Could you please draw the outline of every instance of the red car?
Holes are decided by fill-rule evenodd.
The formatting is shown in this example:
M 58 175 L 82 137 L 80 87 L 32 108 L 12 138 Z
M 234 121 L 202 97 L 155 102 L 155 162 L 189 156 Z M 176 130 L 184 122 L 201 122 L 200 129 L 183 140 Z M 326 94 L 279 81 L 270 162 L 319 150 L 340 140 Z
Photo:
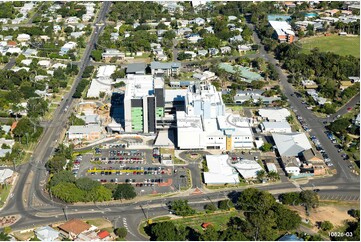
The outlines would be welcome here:
M 352 107 L 350 107 L 346 109 L 348 110 L 346 111 L 351 111 L 352 109 Z

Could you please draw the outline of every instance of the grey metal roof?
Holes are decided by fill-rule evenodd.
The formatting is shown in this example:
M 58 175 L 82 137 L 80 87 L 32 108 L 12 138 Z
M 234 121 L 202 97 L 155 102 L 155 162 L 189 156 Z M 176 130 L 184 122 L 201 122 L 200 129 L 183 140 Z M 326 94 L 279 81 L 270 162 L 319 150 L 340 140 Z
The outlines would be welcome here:
M 272 136 L 277 147 L 278 151 L 281 156 L 299 156 L 301 152 L 305 151 L 303 150 L 311 149 L 312 147 L 307 137 L 304 133 L 273 133 Z
M 147 64 L 145 63 L 131 63 L 133 64 L 128 64 L 127 68 L 126 73 L 132 73 L 141 72 L 145 72 L 145 70 L 147 66 Z
M 150 64 L 151 69 L 164 69 L 179 68 L 181 67 L 181 63 L 177 62 L 169 62 L 165 63 L 159 62 L 151 62 L 151 66 Z

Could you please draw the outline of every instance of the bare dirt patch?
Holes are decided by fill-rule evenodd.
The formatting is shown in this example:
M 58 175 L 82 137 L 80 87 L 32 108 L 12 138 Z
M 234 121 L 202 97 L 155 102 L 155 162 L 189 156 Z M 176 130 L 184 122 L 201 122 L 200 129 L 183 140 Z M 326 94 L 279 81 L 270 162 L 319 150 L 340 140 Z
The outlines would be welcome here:
M 310 224 L 313 225 L 320 221 L 329 221 L 336 227 L 344 225 L 345 220 L 350 220 L 355 219 L 346 212 L 351 209 L 353 209 L 351 208 L 357 209 L 360 205 L 356 203 L 344 204 L 340 204 L 336 203 L 334 204 L 326 205 L 322 205 L 319 207 L 311 211 L 310 216 L 306 216 L 305 210 L 304 207 L 300 206 L 290 207 L 291 210 L 297 211 L 301 218 L 310 220 Z

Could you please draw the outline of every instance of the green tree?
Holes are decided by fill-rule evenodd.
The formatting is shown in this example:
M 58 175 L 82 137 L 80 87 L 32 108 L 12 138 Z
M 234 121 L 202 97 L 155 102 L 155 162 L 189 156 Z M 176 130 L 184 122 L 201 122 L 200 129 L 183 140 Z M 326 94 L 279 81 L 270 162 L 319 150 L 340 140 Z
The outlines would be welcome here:
M 28 116 L 34 118 L 41 117 L 39 116 L 44 116 L 45 114 L 48 110 L 48 102 L 45 100 L 41 98 L 31 98 L 33 99 L 29 99 L 27 103 L 27 108 Z
M 202 41 L 202 43 L 203 47 L 208 49 L 209 48 L 219 48 L 220 44 L 220 40 L 214 35 L 209 34 L 205 36 L 204 37 Z
M 212 203 L 208 204 L 207 203 L 204 207 L 204 209 L 205 209 L 207 213 L 209 213 L 213 212 L 217 210 L 217 207 Z
M 263 170 L 261 170 L 257 172 L 257 179 L 261 181 L 266 177 L 266 172 Z
M 193 215 L 195 214 L 195 210 L 190 207 L 187 200 L 175 200 L 170 203 L 170 207 L 173 212 L 174 210 L 175 215 L 184 216 L 188 216 Z
M 271 151 L 272 147 L 273 147 L 272 144 L 268 143 L 264 143 L 264 145 L 260 147 L 261 150 L 265 152 L 267 152 Z
M 304 203 L 307 210 L 310 210 L 311 208 L 315 208 L 317 207 L 319 203 L 319 199 L 317 193 L 313 191 L 309 190 L 305 190 L 300 193 L 300 198 L 302 202 L 303 203 Z
M 229 210 L 229 209 L 234 207 L 234 206 L 233 202 L 229 199 L 225 199 L 227 200 L 222 200 L 218 202 L 218 208 L 222 210 Z
M 336 133 L 341 132 L 346 130 L 351 123 L 350 122 L 347 118 L 342 118 L 340 119 L 339 119 L 331 123 L 328 127 L 329 131 L 330 129 L 331 131 Z
M 125 227 L 121 227 L 116 229 L 115 228 L 114 232 L 117 236 L 121 238 L 125 238 L 127 234 L 127 229 Z
M 185 241 L 186 237 L 185 231 L 181 228 L 177 228 L 172 222 L 168 221 L 164 222 L 158 223 L 150 225 L 150 232 L 151 240 L 162 241 Z
M 91 52 L 91 56 L 94 60 L 95 61 L 99 62 L 102 58 L 102 50 L 94 50 Z
M 3 232 L 0 232 L 0 241 L 10 241 L 11 237 L 7 234 Z
M 279 200 L 284 204 L 291 205 L 298 205 L 303 202 L 302 201 L 300 197 L 300 193 L 296 192 L 289 192 L 291 193 L 286 193 L 282 194 L 279 196 Z
M 52 195 L 68 203 L 72 203 L 76 202 L 83 201 L 84 198 L 86 193 L 80 189 L 76 187 L 75 183 L 61 182 L 55 186 L 51 188 Z
M 60 183 L 74 183 L 76 179 L 71 171 L 61 171 L 58 173 L 53 175 L 49 183 L 49 186 L 52 187 L 53 187 L 59 184 Z
M 115 71 L 111 76 L 111 78 L 115 80 L 119 78 L 124 78 L 126 74 L 124 69 L 122 69 Z
M 134 188 L 132 185 L 128 184 L 118 184 L 118 185 L 113 195 L 114 199 L 118 200 L 119 199 L 132 199 L 136 197 L 136 193 Z
M 200 237 L 200 241 L 217 241 L 219 238 L 219 234 L 217 230 L 212 226 L 211 225 L 206 228 L 206 229 Z
M 249 241 L 249 240 L 239 229 L 232 227 L 228 227 L 228 228 L 222 231 L 220 237 L 219 235 L 219 240 L 222 241 Z
M 50 173 L 57 173 L 65 169 L 63 169 L 64 165 L 65 167 L 66 161 L 65 157 L 59 156 L 55 156 L 49 160 L 48 161 L 46 164 L 46 168 L 48 169 Z
M 333 225 L 330 221 L 325 221 L 321 222 L 320 228 L 325 231 L 329 231 L 329 230 L 333 229 L 334 226 Z
M 275 221 L 277 225 L 277 229 L 280 230 L 285 230 L 289 231 L 297 228 L 301 223 L 301 218 L 296 212 L 292 211 L 280 204 L 276 204 L 273 209 L 275 211 L 276 219 Z
M 91 191 L 91 190 L 100 186 L 102 185 L 97 181 L 95 181 L 87 177 L 83 177 L 78 179 L 77 179 L 75 183 L 78 188 L 85 191 Z

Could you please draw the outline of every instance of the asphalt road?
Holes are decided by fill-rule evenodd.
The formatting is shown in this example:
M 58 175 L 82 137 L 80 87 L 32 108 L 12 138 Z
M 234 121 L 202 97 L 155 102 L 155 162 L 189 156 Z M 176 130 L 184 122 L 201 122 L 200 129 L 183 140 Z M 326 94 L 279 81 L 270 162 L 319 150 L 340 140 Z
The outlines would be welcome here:
M 15 62 L 16 58 L 14 57 L 13 57 L 11 58 L 10 58 L 9 62 L 5 65 L 3 69 L 5 70 L 9 70 L 17 63 Z

